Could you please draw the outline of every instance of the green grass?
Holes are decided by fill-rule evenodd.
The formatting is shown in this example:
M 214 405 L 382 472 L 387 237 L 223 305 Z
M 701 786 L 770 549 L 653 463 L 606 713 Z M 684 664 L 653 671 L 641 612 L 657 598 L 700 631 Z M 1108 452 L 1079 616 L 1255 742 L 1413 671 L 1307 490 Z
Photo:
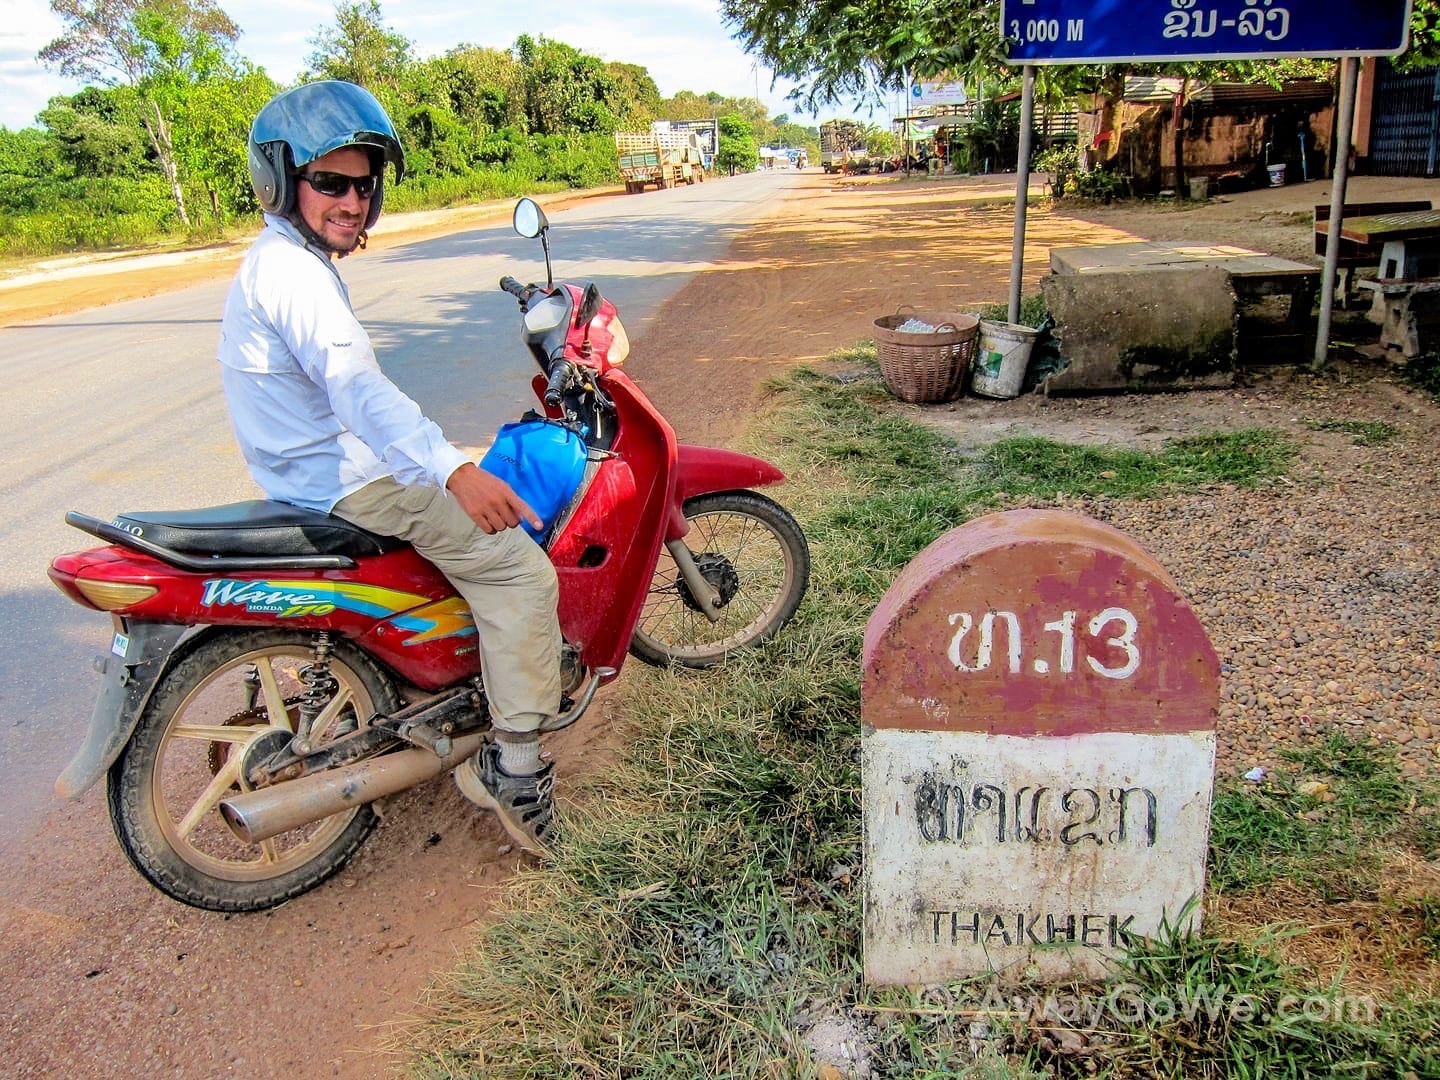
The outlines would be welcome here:
M 1401 997 L 1382 1006 L 1377 998 L 1348 993 L 1337 985 L 1316 985 L 1306 972 L 1276 958 L 1283 934 L 1266 934 L 1249 945 L 1208 935 L 1179 933 L 1169 929 L 1130 950 L 1118 973 L 1130 992 L 1109 1015 L 1115 1026 L 1110 1059 L 1117 1074 L 1196 1080 L 1235 1077 L 1376 1077 L 1433 1076 L 1440 1063 L 1433 1040 L 1440 1031 L 1440 1012 L 1433 1001 L 1416 1001 Z M 1133 1003 L 1145 1002 L 1143 1020 Z M 1080 1075 L 1078 1070 L 1060 1068 L 1060 1074 Z
M 1403 778 L 1393 754 L 1335 733 L 1312 746 L 1280 752 L 1290 768 L 1273 771 L 1261 783 L 1228 786 L 1217 793 L 1212 812 L 1212 884 L 1224 891 L 1256 889 L 1283 878 L 1311 887 L 1328 900 L 1374 897 L 1378 886 L 1375 850 L 1404 843 L 1424 853 L 1440 799 L 1436 791 L 1419 787 Z M 1304 786 L 1323 783 L 1323 791 L 1311 795 Z
M 1398 429 L 1385 422 L 1332 419 L 1326 419 L 1306 419 L 1302 422 L 1311 430 L 1326 432 L 1337 432 L 1355 436 L 1355 445 L 1368 446 L 1376 446 L 1383 445 L 1393 440 L 1398 434 Z
M 1373 1031 L 1221 1020 L 1200 1028 L 1188 1019 L 1129 1025 L 1107 1014 L 1101 1031 L 1000 1016 L 985 1006 L 994 989 L 979 981 L 927 988 L 866 988 L 861 979 L 860 656 L 864 623 L 897 571 L 938 535 L 1004 502 L 1101 492 L 1131 499 L 1216 484 L 1260 484 L 1280 474 L 1291 450 L 1282 438 L 1261 431 L 1175 443 L 1159 455 L 1097 451 L 1038 440 L 1007 440 L 968 457 L 935 432 L 894 417 L 863 347 L 847 354 L 853 373 L 839 378 L 804 369 L 771 386 L 773 406 L 756 445 L 791 476 L 782 496 L 808 532 L 813 562 L 809 596 L 789 628 L 761 649 L 706 673 L 629 667 L 618 752 L 608 768 L 579 780 L 578 806 L 566 807 L 566 838 L 552 863 L 513 882 L 510 909 L 478 939 L 475 950 L 431 997 L 428 1023 L 407 1036 L 411 1075 L 427 1077 L 815 1077 L 804 1034 L 823 1019 L 868 1045 L 875 1078 L 1086 1076 L 1395 1076 L 1440 1066 L 1421 1055 L 1440 1041 L 1440 1011 L 1430 1002 L 1396 1004 Z M 1295 848 L 1324 863 L 1324 842 L 1373 822 L 1398 830 L 1394 771 L 1347 746 L 1325 744 L 1296 768 L 1333 777 L 1338 792 L 1330 825 L 1296 817 L 1301 801 L 1256 808 L 1256 792 L 1245 789 L 1217 801 L 1218 838 L 1265 844 L 1272 863 Z M 1116 977 L 1153 995 L 1193 981 L 1222 979 L 1269 1002 L 1317 991 L 1262 947 L 1174 936 L 1139 951 Z M 1213 873 L 1230 888 L 1254 885 L 1259 869 L 1219 860 Z M 1112 991 L 1101 985 L 1070 989 L 1094 1003 Z M 1385 1063 L 1370 1072 L 1346 1065 L 1362 1059 Z
M 1048 317 L 1048 310 L 1042 294 L 1035 293 L 1022 296 L 1017 324 L 1038 329 Z M 1009 307 L 1007 302 L 997 302 L 975 310 L 974 314 L 981 319 L 998 322 L 1008 322 Z

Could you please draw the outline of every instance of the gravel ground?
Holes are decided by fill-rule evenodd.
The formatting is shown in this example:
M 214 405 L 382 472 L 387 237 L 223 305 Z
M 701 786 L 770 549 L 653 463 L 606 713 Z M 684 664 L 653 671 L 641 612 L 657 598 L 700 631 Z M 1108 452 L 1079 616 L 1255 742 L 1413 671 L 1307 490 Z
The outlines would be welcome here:
M 1277 750 L 1311 734 L 1340 729 L 1393 745 L 1407 774 L 1434 776 L 1440 761 L 1440 510 L 1435 491 L 1440 443 L 1440 407 L 1397 381 L 1388 366 L 1371 363 L 1318 378 L 1283 368 L 1251 378 L 1249 386 L 1218 392 L 1047 400 L 1037 395 L 1002 403 L 965 398 L 952 407 L 915 409 L 921 417 L 971 441 L 1031 432 L 1062 440 L 1156 449 L 1166 438 L 1262 426 L 1283 431 L 1301 447 L 1285 478 L 1270 487 L 1245 491 L 1227 486 L 1155 500 L 1070 499 L 1064 507 L 1106 521 L 1128 534 L 1159 560 L 1192 601 L 1223 665 L 1217 777 L 1232 777 L 1257 765 L 1277 765 Z M 1397 432 L 1382 446 L 1359 446 L 1353 434 L 1312 430 L 1306 420 L 1383 421 Z

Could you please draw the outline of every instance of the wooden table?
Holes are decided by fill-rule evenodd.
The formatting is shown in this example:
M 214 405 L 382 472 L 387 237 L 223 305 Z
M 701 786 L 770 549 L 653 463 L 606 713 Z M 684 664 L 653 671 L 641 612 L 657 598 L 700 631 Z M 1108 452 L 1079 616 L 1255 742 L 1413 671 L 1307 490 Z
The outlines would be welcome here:
M 1440 210 L 1431 209 L 1369 215 L 1342 222 L 1341 238 L 1369 245 L 1382 244 L 1378 281 L 1359 281 L 1359 286 L 1375 293 L 1370 318 L 1381 325 L 1381 346 L 1399 348 L 1408 359 L 1421 352 L 1419 326 L 1414 301 L 1421 296 L 1427 298 L 1421 303 L 1434 305 L 1431 297 L 1440 290 Z
M 1398 240 L 1433 238 L 1440 237 L 1440 210 L 1429 209 L 1377 214 L 1343 220 L 1341 224 L 1341 237 L 1365 244 L 1383 243 Z
M 1440 277 L 1440 210 L 1429 209 L 1373 215 L 1341 221 L 1341 238 L 1365 245 L 1383 245 L 1379 263 L 1381 280 L 1412 281 Z
M 1052 248 L 1050 254 L 1051 270 L 1058 274 L 1151 273 L 1203 268 L 1217 268 L 1226 274 L 1241 309 L 1238 347 L 1242 361 L 1261 361 L 1292 349 L 1303 351 L 1313 329 L 1312 312 L 1322 273 L 1315 266 L 1236 246 L 1198 243 L 1149 241 L 1119 244 Z M 1288 309 L 1278 329 L 1263 320 L 1246 317 L 1245 309 L 1270 296 L 1289 297 Z

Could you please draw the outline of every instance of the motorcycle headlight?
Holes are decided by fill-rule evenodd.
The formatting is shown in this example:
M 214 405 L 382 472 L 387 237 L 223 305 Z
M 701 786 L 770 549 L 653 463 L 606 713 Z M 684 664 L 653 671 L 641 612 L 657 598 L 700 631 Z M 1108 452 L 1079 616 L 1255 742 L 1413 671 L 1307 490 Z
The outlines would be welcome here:
M 628 356 L 630 351 L 630 343 L 626 331 L 617 315 L 610 323 L 608 328 L 612 335 L 613 339 L 607 354 L 608 363 L 613 367 L 619 367 Z

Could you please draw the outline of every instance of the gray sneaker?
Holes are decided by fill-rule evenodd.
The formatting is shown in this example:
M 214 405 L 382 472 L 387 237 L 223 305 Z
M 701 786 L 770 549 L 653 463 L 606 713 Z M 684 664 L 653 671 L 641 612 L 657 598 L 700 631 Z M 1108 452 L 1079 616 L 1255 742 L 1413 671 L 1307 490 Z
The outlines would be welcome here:
M 537 774 L 526 776 L 512 776 L 499 767 L 500 748 L 494 741 L 487 741 L 480 751 L 456 767 L 453 774 L 457 786 L 465 797 L 483 808 L 494 811 L 505 830 L 522 849 L 533 854 L 543 855 L 554 845 L 559 831 L 553 801 L 554 763 L 546 763 Z

